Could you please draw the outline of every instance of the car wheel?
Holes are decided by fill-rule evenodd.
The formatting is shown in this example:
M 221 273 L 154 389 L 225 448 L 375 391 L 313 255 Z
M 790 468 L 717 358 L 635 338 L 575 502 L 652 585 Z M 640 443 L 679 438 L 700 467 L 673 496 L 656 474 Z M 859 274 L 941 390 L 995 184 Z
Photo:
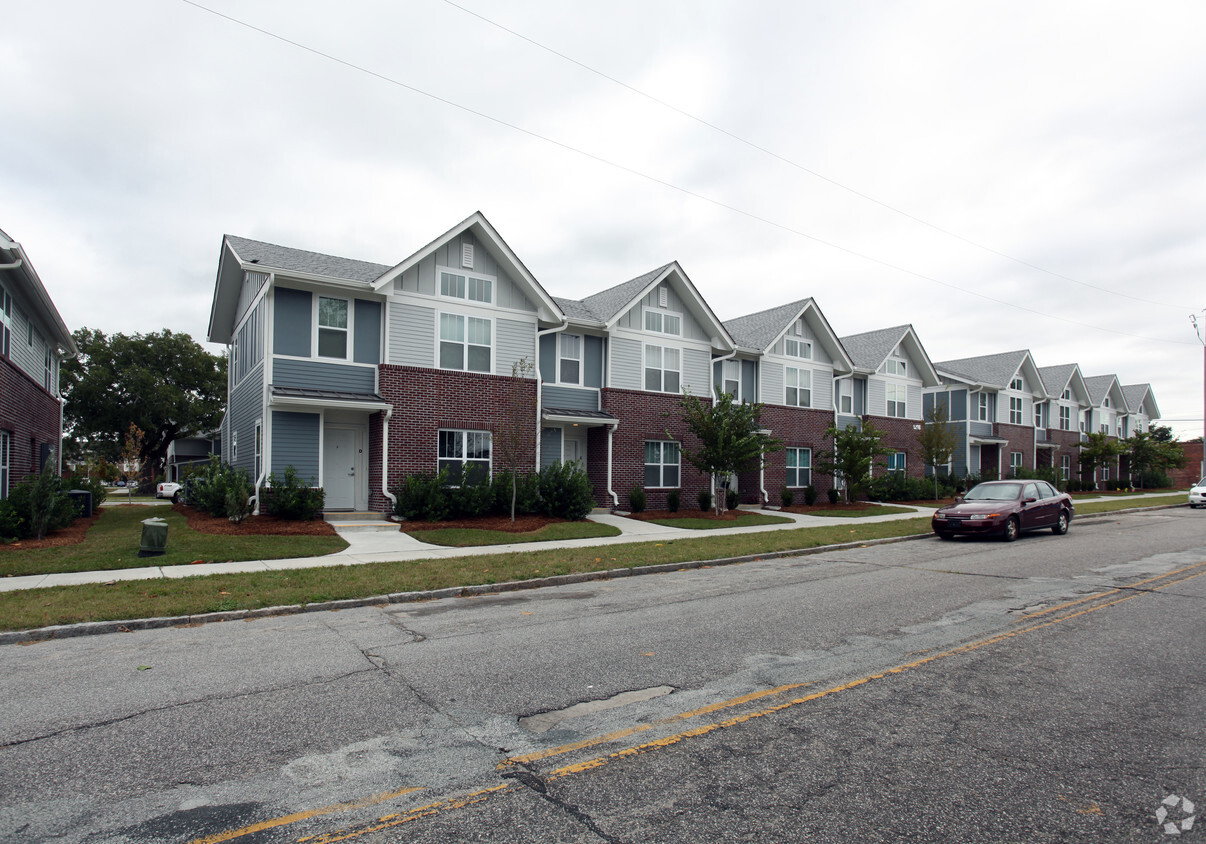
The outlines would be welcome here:
M 1067 511 L 1061 510 L 1056 523 L 1052 527 L 1052 533 L 1056 535 L 1063 535 L 1067 533 L 1069 524 Z
M 173 504 L 179 503 L 180 497 L 179 492 L 177 492 L 172 495 L 171 499 Z
M 1020 533 L 1019 523 L 1016 517 L 1011 517 L 1006 524 L 1002 536 L 1003 541 L 1008 542 L 1012 542 L 1016 540 Z

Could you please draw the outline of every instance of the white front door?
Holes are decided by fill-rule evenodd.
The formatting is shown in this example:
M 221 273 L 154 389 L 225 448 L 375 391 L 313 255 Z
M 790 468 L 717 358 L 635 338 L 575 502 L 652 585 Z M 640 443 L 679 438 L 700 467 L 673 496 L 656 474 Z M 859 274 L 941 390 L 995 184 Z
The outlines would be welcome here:
M 565 428 L 563 432 L 563 462 L 568 463 L 576 460 L 585 471 L 587 460 L 586 434 L 573 429 Z
M 325 431 L 323 455 L 323 479 L 325 495 L 325 509 L 355 509 L 356 471 L 357 458 L 356 445 L 356 432 L 352 429 L 327 427 Z

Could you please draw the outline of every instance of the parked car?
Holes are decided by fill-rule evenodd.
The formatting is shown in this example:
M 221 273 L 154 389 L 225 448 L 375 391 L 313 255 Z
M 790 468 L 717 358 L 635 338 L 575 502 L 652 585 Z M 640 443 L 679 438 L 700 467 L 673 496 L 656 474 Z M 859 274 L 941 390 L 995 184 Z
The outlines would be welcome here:
M 1075 513 L 1071 496 L 1060 492 L 1047 482 L 1039 480 L 1010 480 L 979 483 L 954 504 L 938 508 L 932 519 L 932 530 L 941 538 L 950 539 L 957 535 L 985 535 L 998 534 L 1007 542 L 1015 541 L 1022 532 L 1050 528 L 1055 535 L 1065 534 Z
M 1195 509 L 1201 506 L 1206 506 L 1206 477 L 1204 477 L 1189 491 L 1188 498 L 1189 507 Z
M 173 482 L 162 482 L 156 485 L 155 497 L 159 499 L 169 498 L 174 501 L 178 500 L 179 492 L 181 488 L 181 484 Z

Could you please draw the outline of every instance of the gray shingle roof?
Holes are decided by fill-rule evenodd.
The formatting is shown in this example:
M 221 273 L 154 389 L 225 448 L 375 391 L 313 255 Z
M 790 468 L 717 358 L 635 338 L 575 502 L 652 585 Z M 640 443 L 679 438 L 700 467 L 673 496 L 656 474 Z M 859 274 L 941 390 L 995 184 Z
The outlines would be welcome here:
M 910 326 L 902 325 L 840 338 L 842 344 L 848 352 L 857 368 L 875 371 L 906 336 Z
M 554 301 L 569 318 L 583 320 L 593 320 L 600 321 L 583 302 L 560 297 L 552 296 Z
M 1038 368 L 1039 374 L 1048 389 L 1054 391 L 1055 395 L 1060 395 L 1068 386 L 1070 380 L 1077 367 L 1076 363 Z
M 626 306 L 630 304 L 639 293 L 674 264 L 669 263 L 640 276 L 585 298 L 580 304 L 586 307 L 590 314 L 604 323 L 608 322 Z
M 941 372 L 947 372 L 963 377 L 972 382 L 1005 389 L 1019 368 L 1028 353 L 1025 349 L 997 354 L 939 362 L 934 363 L 935 368 Z
M 1122 386 L 1121 388 L 1128 407 L 1131 411 L 1138 411 L 1140 405 L 1145 402 L 1151 390 L 1150 384 L 1145 383 L 1143 384 Z
M 1117 380 L 1116 375 L 1101 375 L 1083 378 L 1088 389 L 1091 401 L 1096 406 L 1100 406 L 1107 395 L 1110 388 Z
M 265 267 L 362 282 L 371 283 L 391 268 L 390 266 L 344 258 L 271 244 L 229 235 L 224 237 L 242 261 L 261 264 Z
M 738 345 L 750 349 L 765 350 L 771 346 L 775 340 L 812 300 L 808 298 L 723 322 L 724 327 Z

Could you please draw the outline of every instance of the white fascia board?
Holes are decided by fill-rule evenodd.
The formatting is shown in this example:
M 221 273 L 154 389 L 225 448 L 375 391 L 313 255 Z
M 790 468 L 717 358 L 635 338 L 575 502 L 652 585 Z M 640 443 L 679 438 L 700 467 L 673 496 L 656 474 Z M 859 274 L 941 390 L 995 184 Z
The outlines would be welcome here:
M 281 396 L 270 396 L 268 405 L 273 408 L 283 407 L 317 409 L 342 409 L 372 412 L 392 409 L 392 405 L 387 401 L 376 402 L 305 397 Z
M 712 348 L 718 348 L 726 354 L 737 350 L 737 345 L 725 327 L 678 263 L 674 261 L 666 267 L 664 271 L 653 279 L 623 306 L 617 310 L 614 316 L 606 323 L 605 328 L 608 332 L 612 331 L 621 318 L 638 302 L 671 276 L 676 275 L 680 283 L 676 286 L 688 293 L 688 298 L 697 305 L 692 314 L 697 317 L 702 312 L 706 322 L 710 322 L 713 329 L 708 344 Z M 718 345 L 714 340 L 720 340 Z

